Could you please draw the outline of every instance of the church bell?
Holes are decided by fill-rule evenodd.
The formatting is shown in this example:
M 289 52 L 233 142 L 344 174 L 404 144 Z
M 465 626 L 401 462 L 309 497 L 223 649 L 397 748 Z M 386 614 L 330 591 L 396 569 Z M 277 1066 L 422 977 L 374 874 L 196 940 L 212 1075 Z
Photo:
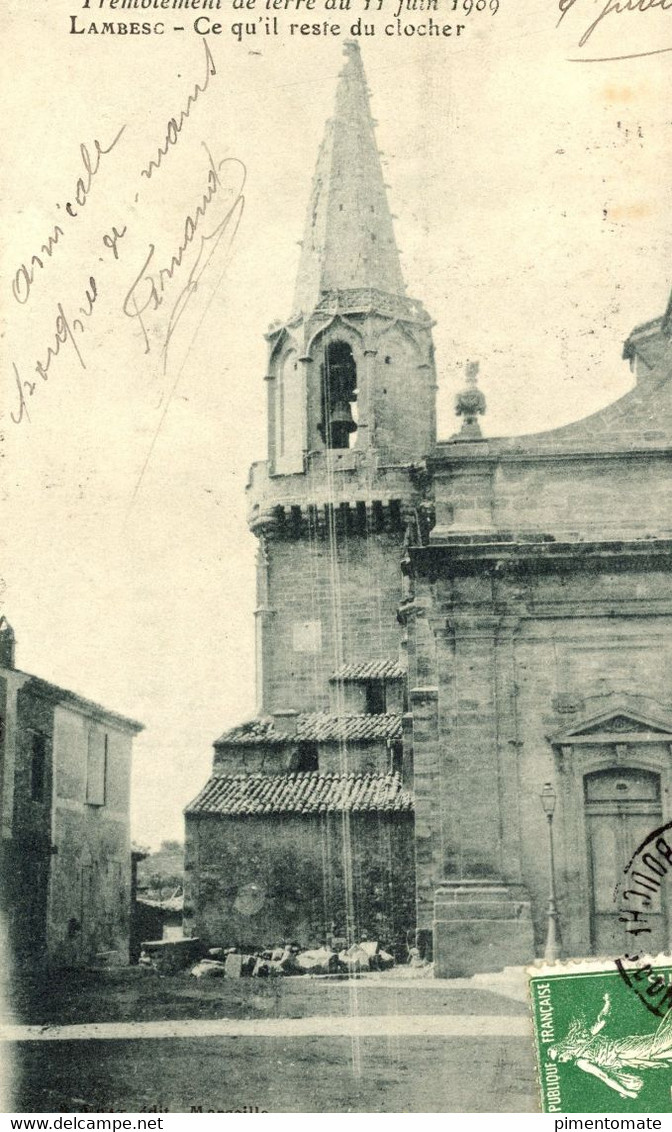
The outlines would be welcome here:
M 353 418 L 350 403 L 344 400 L 339 400 L 334 405 L 329 416 L 329 430 L 331 438 L 331 446 L 335 448 L 345 448 L 349 447 L 348 437 L 351 432 L 356 431 L 357 426 Z

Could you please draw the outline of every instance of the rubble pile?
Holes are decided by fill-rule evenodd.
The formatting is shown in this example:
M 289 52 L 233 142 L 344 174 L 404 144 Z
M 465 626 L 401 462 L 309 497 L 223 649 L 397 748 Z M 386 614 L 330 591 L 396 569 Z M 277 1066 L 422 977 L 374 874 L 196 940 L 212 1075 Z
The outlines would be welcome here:
M 346 938 L 334 936 L 311 947 L 303 947 L 297 942 L 282 941 L 278 946 L 258 949 L 243 946 L 209 947 L 197 938 L 182 938 L 148 941 L 143 944 L 138 964 L 165 976 L 187 970 L 196 978 L 270 978 L 280 976 L 350 976 L 365 973 L 386 971 L 395 966 L 395 957 L 380 942 L 363 935 L 358 942 L 349 945 Z M 423 963 L 416 948 L 409 948 L 409 964 L 414 967 Z
M 297 944 L 283 944 L 275 948 L 246 953 L 234 947 L 225 949 L 213 948 L 190 969 L 193 977 L 224 977 L 231 978 L 252 977 L 265 978 L 283 976 L 314 975 L 349 975 L 373 971 L 384 971 L 394 966 L 395 961 L 392 955 L 376 942 L 367 939 L 348 947 L 344 946 L 337 950 L 334 944 L 340 943 L 345 944 L 346 940 L 336 941 L 330 946 L 322 945 L 304 950 Z

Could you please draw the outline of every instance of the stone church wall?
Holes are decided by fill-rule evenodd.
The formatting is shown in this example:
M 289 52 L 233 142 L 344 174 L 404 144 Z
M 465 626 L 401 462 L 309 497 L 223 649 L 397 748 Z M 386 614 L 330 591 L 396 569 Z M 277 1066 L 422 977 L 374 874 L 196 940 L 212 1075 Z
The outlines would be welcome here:
M 562 788 L 564 772 L 549 739 L 570 727 L 587 703 L 607 703 L 615 694 L 643 698 L 643 702 L 668 705 L 672 699 L 668 677 L 672 663 L 672 616 L 647 616 L 645 626 L 636 615 L 637 600 L 660 591 L 666 580 L 660 575 L 605 576 L 587 578 L 584 590 L 581 576 L 575 576 L 564 586 L 566 601 L 573 594 L 580 608 L 574 617 L 568 605 L 566 617 L 522 621 L 516 646 L 516 708 L 521 789 L 520 797 L 521 861 L 522 878 L 532 897 L 537 938 L 543 940 L 545 903 L 548 889 L 547 830 L 538 795 L 545 781 L 560 783 L 556 828 L 557 887 L 561 918 L 566 924 L 587 916 L 587 881 L 574 875 L 573 853 L 568 853 L 562 834 L 564 818 Z M 621 603 L 630 595 L 630 609 L 612 611 L 615 588 L 620 592 Z M 606 748 L 593 751 L 614 766 L 614 751 Z M 631 743 L 623 762 L 641 757 L 642 753 Z M 540 584 L 537 600 L 550 596 Z M 588 847 L 583 844 L 577 848 L 585 857 Z M 592 598 L 592 608 L 587 608 L 589 592 Z M 583 806 L 583 793 L 576 803 Z M 556 589 L 557 579 L 548 590 Z
M 511 564 L 503 570 L 479 567 L 474 575 L 417 580 L 417 605 L 422 612 L 414 619 L 410 652 L 414 731 L 419 927 L 431 926 L 433 889 L 442 877 L 500 878 L 510 886 L 522 885 L 531 898 L 537 954 L 543 949 L 548 891 L 548 831 L 539 796 L 545 782 L 554 782 L 558 797 L 556 820 L 556 875 L 560 917 L 581 955 L 591 951 L 585 830 L 578 835 L 565 829 L 566 807 L 583 810 L 582 774 L 570 784 L 552 742 L 592 705 L 606 707 L 618 696 L 671 709 L 669 675 L 672 659 L 672 610 L 669 599 L 669 573 L 640 564 L 609 564 L 595 556 L 588 564 L 575 560 L 544 572 Z M 670 760 L 664 743 L 657 755 L 631 743 L 622 761 L 645 765 L 658 756 L 662 767 Z M 591 751 L 596 765 L 616 765 L 613 745 Z M 414 676 L 435 687 L 413 688 Z
M 607 539 L 626 536 L 639 538 L 650 532 L 672 531 L 672 468 L 668 459 L 651 456 L 645 460 L 613 459 L 565 459 L 551 465 L 547 462 L 531 464 L 499 463 L 493 485 L 494 516 L 492 525 L 503 531 L 533 530 Z

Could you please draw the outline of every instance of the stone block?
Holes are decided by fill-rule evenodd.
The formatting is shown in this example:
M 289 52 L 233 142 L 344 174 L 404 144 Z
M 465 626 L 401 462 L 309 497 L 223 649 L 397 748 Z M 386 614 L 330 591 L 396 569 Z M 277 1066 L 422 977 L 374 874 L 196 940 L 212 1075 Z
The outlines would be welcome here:
M 508 966 L 519 966 L 531 961 L 534 956 L 534 940 L 529 900 L 521 890 L 490 881 L 443 881 L 434 894 L 433 942 L 435 975 L 442 978 L 469 977 L 478 972 L 496 971 Z
M 227 978 L 241 978 L 244 956 L 238 953 L 231 953 L 226 955 L 225 962 L 225 973 Z
M 203 951 L 203 947 L 199 938 L 182 938 L 184 939 L 144 941 L 141 945 L 142 950 L 149 959 L 155 969 L 164 974 L 171 974 L 182 970 L 201 957 Z

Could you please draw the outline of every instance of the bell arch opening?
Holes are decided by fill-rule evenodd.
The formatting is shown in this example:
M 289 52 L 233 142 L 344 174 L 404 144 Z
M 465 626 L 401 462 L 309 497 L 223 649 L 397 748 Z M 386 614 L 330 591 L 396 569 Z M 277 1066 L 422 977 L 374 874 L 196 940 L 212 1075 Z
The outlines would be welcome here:
M 321 367 L 321 419 L 317 426 L 319 434 L 326 448 L 331 449 L 351 448 L 355 445 L 358 426 L 357 419 L 357 401 L 358 397 L 357 376 L 357 368 L 350 345 L 341 339 L 328 343 L 324 353 L 324 360 Z

